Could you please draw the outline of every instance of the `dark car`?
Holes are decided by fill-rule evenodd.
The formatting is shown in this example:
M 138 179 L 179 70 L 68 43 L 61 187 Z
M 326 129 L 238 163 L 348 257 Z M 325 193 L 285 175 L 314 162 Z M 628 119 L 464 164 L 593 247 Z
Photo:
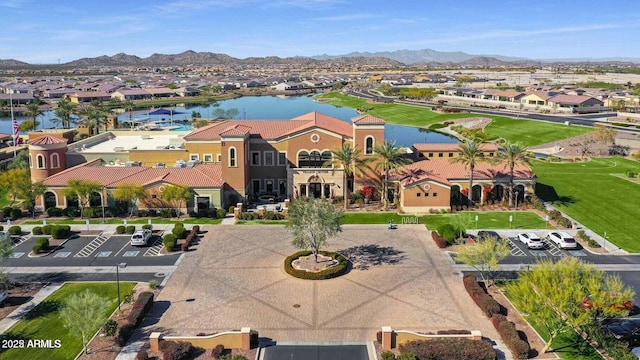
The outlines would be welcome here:
M 640 318 L 629 318 L 625 319 L 613 319 L 607 322 L 603 325 L 606 330 L 610 333 L 618 340 L 628 346 L 640 343 Z
M 478 240 L 482 240 L 490 238 L 501 239 L 501 237 L 497 232 L 493 231 L 489 231 L 481 230 L 480 232 L 479 230 L 477 236 Z

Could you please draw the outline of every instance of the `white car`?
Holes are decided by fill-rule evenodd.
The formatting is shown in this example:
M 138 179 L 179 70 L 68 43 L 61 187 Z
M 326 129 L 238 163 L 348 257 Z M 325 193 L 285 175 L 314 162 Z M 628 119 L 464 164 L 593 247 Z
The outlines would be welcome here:
M 561 249 L 577 249 L 577 243 L 573 237 L 567 233 L 560 231 L 555 232 L 550 232 L 547 237 L 551 241 L 557 245 Z
M 152 231 L 147 229 L 143 229 L 145 230 L 139 230 L 135 231 L 131 238 L 131 245 L 136 246 L 146 246 L 150 240 L 152 236 Z
M 518 240 L 522 242 L 524 244 L 530 249 L 544 249 L 545 245 L 541 238 L 536 234 L 532 232 L 529 232 L 525 233 L 519 233 L 517 236 Z

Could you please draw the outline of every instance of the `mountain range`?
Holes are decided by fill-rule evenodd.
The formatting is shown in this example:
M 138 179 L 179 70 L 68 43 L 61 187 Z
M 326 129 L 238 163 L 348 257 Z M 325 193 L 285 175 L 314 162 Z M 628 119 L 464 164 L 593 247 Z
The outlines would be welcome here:
M 474 55 L 459 51 L 453 52 L 443 52 L 430 49 L 420 50 L 403 50 L 379 52 L 356 52 L 340 55 L 320 55 L 308 57 L 300 56 L 282 58 L 274 56 L 260 57 L 252 57 L 241 59 L 218 53 L 186 51 L 178 54 L 156 54 L 143 58 L 133 55 L 121 53 L 111 56 L 106 55 L 90 58 L 83 58 L 60 65 L 70 67 L 105 66 L 167 66 L 202 65 L 214 66 L 247 65 L 267 66 L 272 65 L 294 65 L 313 66 L 342 65 L 385 66 L 389 67 L 420 64 L 429 65 L 457 64 L 465 66 L 524 66 L 550 62 L 561 63 L 613 62 L 640 63 L 640 59 L 634 58 L 608 58 L 594 59 L 590 58 L 570 59 L 553 59 L 537 60 L 499 55 Z M 28 67 L 32 64 L 12 59 L 0 60 L 0 67 Z

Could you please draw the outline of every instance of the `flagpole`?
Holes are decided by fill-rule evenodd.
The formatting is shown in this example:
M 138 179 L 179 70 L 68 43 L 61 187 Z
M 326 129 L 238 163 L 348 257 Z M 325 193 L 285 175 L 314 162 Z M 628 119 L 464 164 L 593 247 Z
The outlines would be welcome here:
M 10 109 L 12 122 L 13 130 L 13 140 L 14 146 L 13 153 L 14 159 L 16 156 L 17 138 L 18 130 L 16 121 L 14 117 L 14 112 L 12 98 L 12 92 L 9 93 L 10 97 Z

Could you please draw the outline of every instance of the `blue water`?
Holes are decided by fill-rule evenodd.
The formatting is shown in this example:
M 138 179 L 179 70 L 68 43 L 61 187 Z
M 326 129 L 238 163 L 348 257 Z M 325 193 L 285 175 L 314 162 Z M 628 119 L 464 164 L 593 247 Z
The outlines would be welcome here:
M 257 96 L 253 97 L 242 97 L 218 102 L 216 107 L 212 106 L 205 108 L 201 106 L 178 107 L 174 108 L 175 113 L 172 117 L 174 121 L 173 125 L 179 125 L 179 130 L 191 130 L 190 125 L 182 122 L 182 120 L 189 120 L 193 111 L 198 112 L 205 118 L 211 118 L 217 108 L 227 110 L 235 108 L 239 112 L 235 119 L 290 119 L 313 111 L 317 111 L 348 122 L 359 114 L 354 109 L 317 102 L 310 97 L 304 96 L 281 97 L 275 96 Z M 385 137 L 396 142 L 400 146 L 410 146 L 415 143 L 458 143 L 457 139 L 438 133 L 407 126 L 393 125 L 385 125 Z M 149 117 L 149 121 L 165 121 L 168 126 L 172 116 L 167 115 L 157 116 L 147 116 L 147 110 L 133 112 L 132 117 L 141 119 Z M 38 118 L 41 123 L 40 128 L 54 128 L 57 126 L 50 120 L 55 117 L 53 111 L 48 111 Z M 9 118 L 0 118 L 0 133 L 12 133 L 11 122 Z M 118 116 L 120 122 L 129 121 L 130 113 L 125 113 Z M 25 117 L 16 117 L 20 123 Z

